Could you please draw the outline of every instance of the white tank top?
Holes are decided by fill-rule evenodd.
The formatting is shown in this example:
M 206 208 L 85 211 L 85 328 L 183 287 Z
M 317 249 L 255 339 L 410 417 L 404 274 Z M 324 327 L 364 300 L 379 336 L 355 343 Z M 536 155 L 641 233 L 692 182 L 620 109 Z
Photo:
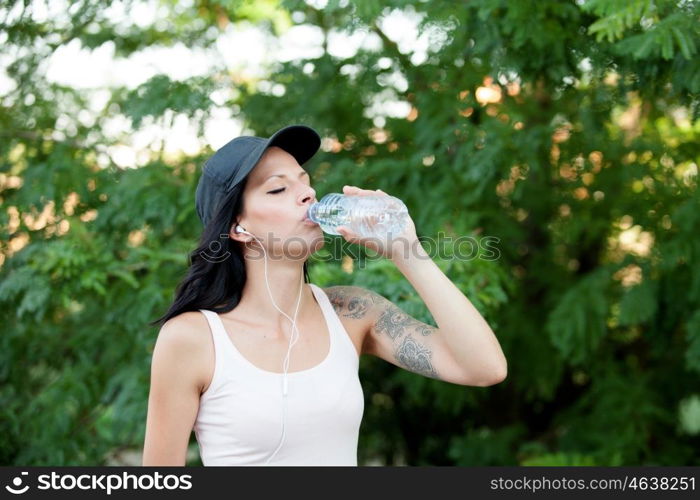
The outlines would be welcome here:
M 284 443 L 269 465 L 303 465 L 356 466 L 359 429 L 364 409 L 363 391 L 358 376 L 359 358 L 355 347 L 323 290 L 315 285 L 309 283 L 315 298 L 321 308 L 330 337 L 329 353 L 322 362 L 308 369 L 288 373 L 287 417 Z M 262 465 L 278 446 L 282 433 L 282 374 L 261 369 L 250 362 L 237 349 L 229 337 L 219 316 L 212 311 L 200 309 L 207 319 L 213 338 L 215 349 L 215 369 L 210 385 L 200 398 L 200 404 L 194 427 L 203 466 Z M 294 346 L 289 357 L 294 357 Z

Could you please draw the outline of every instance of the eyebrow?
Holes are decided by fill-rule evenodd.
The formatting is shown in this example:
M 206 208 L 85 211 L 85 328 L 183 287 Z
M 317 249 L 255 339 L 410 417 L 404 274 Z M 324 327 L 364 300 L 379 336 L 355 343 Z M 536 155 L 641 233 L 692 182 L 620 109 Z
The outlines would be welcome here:
M 284 174 L 273 174 L 269 176 L 262 182 L 264 183 L 268 181 L 270 179 L 274 177 L 281 177 L 285 178 L 288 177 Z M 301 171 L 298 177 L 300 178 L 304 175 L 309 175 L 307 171 Z

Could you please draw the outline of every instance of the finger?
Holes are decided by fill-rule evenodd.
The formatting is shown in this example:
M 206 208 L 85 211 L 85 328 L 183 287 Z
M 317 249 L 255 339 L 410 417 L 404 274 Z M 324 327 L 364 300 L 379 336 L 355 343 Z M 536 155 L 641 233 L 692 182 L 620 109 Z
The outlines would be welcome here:
M 355 242 L 358 240 L 357 235 L 346 227 L 344 226 L 338 226 L 336 229 L 347 241 L 351 242 Z
M 360 189 L 354 186 L 344 186 L 343 190 L 344 194 L 352 196 L 361 195 L 362 193 Z
M 348 186 L 344 187 L 344 194 L 352 196 L 361 196 L 375 193 L 372 191 L 364 190 L 360 188 L 353 186 Z

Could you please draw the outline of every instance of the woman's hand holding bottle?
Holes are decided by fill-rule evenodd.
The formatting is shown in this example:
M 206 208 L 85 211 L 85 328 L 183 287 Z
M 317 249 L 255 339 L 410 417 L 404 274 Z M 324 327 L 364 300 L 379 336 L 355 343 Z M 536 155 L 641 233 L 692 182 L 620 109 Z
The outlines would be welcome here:
M 341 225 L 335 228 L 337 232 L 341 235 L 350 243 L 362 245 L 384 257 L 392 260 L 399 259 L 405 260 L 409 257 L 411 252 L 416 244 L 420 246 L 416 233 L 415 224 L 408 213 L 405 220 L 404 230 L 399 234 L 391 235 L 391 238 L 368 238 L 362 237 L 354 232 L 350 228 Z M 356 196 L 379 195 L 390 196 L 381 190 L 368 190 L 353 186 L 343 186 L 343 194 L 347 196 Z

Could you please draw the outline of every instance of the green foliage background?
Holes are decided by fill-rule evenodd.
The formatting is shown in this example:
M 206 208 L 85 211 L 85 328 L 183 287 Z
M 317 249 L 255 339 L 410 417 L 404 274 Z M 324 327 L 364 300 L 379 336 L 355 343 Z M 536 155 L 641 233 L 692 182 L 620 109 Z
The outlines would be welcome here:
M 309 123 L 327 139 L 310 166 L 319 196 L 350 184 L 386 191 L 406 201 L 421 237 L 497 236 L 499 259 L 454 259 L 454 241 L 446 238 L 436 262 L 488 319 L 503 347 L 509 366 L 508 379 L 495 387 L 462 387 L 421 377 L 375 359 L 363 359 L 360 373 L 367 401 L 359 446 L 360 463 L 424 465 L 700 465 L 700 205 L 696 182 L 700 148 L 700 8 L 696 0 L 532 0 L 328 1 L 322 9 L 298 0 L 159 0 L 164 19 L 149 25 L 108 17 L 102 1 L 70 1 L 62 15 L 37 20 L 34 2 L 10 1 L 0 5 L 0 38 L 3 69 L 15 85 L 0 97 L 0 325 L 0 464 L 61 465 L 118 463 L 143 445 L 151 354 L 157 331 L 146 324 L 165 311 L 201 230 L 192 199 L 207 147 L 195 156 L 167 154 L 156 140 L 140 168 L 120 168 L 109 153 L 137 131 L 154 124 L 169 129 L 177 115 L 186 115 L 202 134 L 206 120 L 219 109 L 228 108 L 250 133 L 266 136 L 288 123 Z M 223 33 L 253 24 L 274 39 L 301 23 L 323 35 L 322 49 L 316 57 L 264 64 L 262 77 L 218 63 L 207 75 L 178 80 L 160 73 L 134 88 L 76 89 L 46 79 L 47 61 L 59 49 L 73 43 L 91 50 L 110 44 L 120 59 L 154 47 L 184 46 L 213 51 Z M 419 296 L 389 261 L 327 261 L 325 248 L 311 259 L 310 276 L 318 285 L 353 284 L 376 290 L 424 322 L 435 324 Z M 420 19 L 416 31 L 430 41 L 426 58 L 386 34 L 383 19 L 396 9 Z M 359 33 L 374 41 L 347 58 L 332 54 L 327 41 L 337 33 Z M 101 111 L 88 113 L 90 95 L 108 91 Z M 399 100 L 410 113 L 388 113 L 375 105 Z M 189 464 L 200 464 L 192 438 Z M 115 116 L 129 124 L 114 133 Z M 245 46 L 217 49 L 244 52 Z

